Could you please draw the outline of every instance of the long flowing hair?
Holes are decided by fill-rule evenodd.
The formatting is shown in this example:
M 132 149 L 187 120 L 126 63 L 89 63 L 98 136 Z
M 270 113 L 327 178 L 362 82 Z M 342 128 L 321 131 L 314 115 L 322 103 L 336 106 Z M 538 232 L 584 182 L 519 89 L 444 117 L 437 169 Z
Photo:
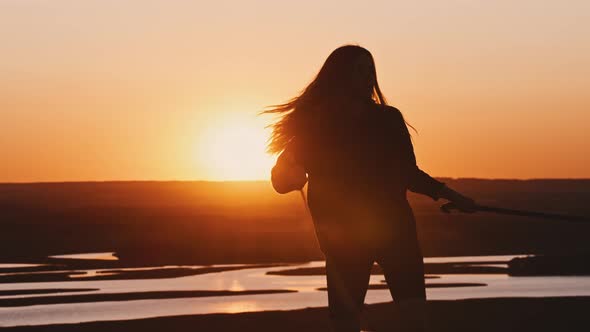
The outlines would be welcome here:
M 328 57 L 312 82 L 297 96 L 282 104 L 274 105 L 261 113 L 280 115 L 279 119 L 270 126 L 272 130 L 267 149 L 269 153 L 277 154 L 283 151 L 287 145 L 298 133 L 301 121 L 309 121 L 312 116 L 319 112 L 325 112 L 336 111 L 334 104 L 342 101 L 354 99 L 362 101 L 368 101 L 379 105 L 386 106 L 387 102 L 380 89 L 377 78 L 374 60 L 372 54 L 365 48 L 355 45 L 344 45 L 333 51 Z

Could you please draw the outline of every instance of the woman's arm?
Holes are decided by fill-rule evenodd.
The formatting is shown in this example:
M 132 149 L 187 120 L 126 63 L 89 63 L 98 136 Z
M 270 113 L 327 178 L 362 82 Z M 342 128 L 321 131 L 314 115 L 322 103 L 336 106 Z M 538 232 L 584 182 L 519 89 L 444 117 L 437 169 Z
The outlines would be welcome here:
M 467 212 L 474 212 L 476 204 L 474 200 L 448 187 L 443 183 L 438 181 L 419 168 L 416 163 L 416 159 L 410 135 L 402 115 L 398 110 L 396 110 L 399 115 L 399 125 L 403 138 L 403 144 L 402 144 L 408 167 L 408 188 L 410 191 L 426 195 L 436 200 L 443 198 L 453 202 L 460 211 Z
M 452 189 L 445 184 L 436 180 L 416 166 L 414 166 L 408 189 L 411 191 L 429 196 L 435 200 L 441 198 L 446 199 L 454 203 L 459 211 L 471 213 L 476 211 L 476 204 L 474 200 Z
M 307 181 L 306 171 L 305 171 L 304 167 L 297 163 L 292 145 L 290 145 L 280 154 L 275 165 L 271 171 L 271 182 L 275 191 L 281 194 L 285 194 L 297 190 L 301 190 L 305 185 Z

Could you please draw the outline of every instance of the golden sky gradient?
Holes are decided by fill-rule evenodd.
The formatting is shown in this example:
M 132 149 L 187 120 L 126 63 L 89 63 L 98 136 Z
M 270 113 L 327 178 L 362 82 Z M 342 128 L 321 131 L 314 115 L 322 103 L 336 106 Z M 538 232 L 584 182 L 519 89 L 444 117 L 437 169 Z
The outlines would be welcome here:
M 434 176 L 500 178 L 590 178 L 590 2 L 586 1 L 335 1 L 206 1 L 4 0 L 0 2 L 0 182 L 99 180 L 192 180 L 267 179 L 272 158 L 264 154 L 265 119 L 255 117 L 264 106 L 285 101 L 306 86 L 332 49 L 346 43 L 357 43 L 369 49 L 375 56 L 379 79 L 385 95 L 420 132 L 413 139 L 420 166 Z

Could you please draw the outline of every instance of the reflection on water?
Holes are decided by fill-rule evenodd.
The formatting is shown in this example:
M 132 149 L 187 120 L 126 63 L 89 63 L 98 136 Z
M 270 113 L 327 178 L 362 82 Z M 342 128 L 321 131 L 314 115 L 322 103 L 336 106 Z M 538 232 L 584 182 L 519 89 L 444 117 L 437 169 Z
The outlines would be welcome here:
M 262 311 L 255 300 L 237 300 L 230 303 L 224 308 L 224 312 L 229 313 L 249 312 L 250 311 Z
M 523 256 L 525 255 L 492 255 L 490 256 L 467 256 L 445 257 L 428 257 L 424 259 L 424 263 L 464 263 L 475 262 L 479 263 L 494 262 L 498 261 L 499 262 L 506 262 L 513 258 Z
M 240 282 L 241 281 L 236 279 L 232 280 L 232 285 L 228 288 L 228 290 L 235 291 L 241 291 L 245 290 L 245 289 Z
M 485 264 L 470 264 L 464 265 L 462 266 L 475 267 L 483 267 L 500 268 L 505 268 L 508 266 L 505 264 L 487 264 L 483 263 Z
M 118 260 L 118 257 L 115 256 L 115 252 L 102 252 L 100 253 L 83 253 L 75 254 L 57 255 L 49 256 L 50 258 L 63 259 L 73 259 L 96 260 Z
M 96 270 L 87 270 L 89 271 L 85 271 L 85 273 L 81 274 L 73 274 L 68 276 L 71 278 L 87 278 L 101 276 L 115 275 L 119 273 L 111 272 L 107 272 Z
M 0 325 L 8 326 L 68 323 L 103 320 L 117 320 L 189 314 L 227 313 L 250 311 L 275 310 L 287 310 L 328 305 L 326 293 L 316 289 L 325 287 L 325 276 L 320 275 L 308 276 L 291 276 L 267 275 L 266 272 L 281 270 L 283 266 L 235 270 L 174 278 L 127 280 L 91 280 L 77 279 L 72 281 L 0 284 L 0 290 L 21 289 L 62 288 L 77 288 L 100 289 L 94 292 L 81 292 L 76 294 L 144 292 L 184 290 L 255 290 L 286 289 L 298 291 L 293 293 L 184 298 L 104 302 L 70 303 L 0 308 Z M 490 275 L 455 274 L 427 280 L 427 284 L 448 283 L 485 283 L 486 287 L 427 288 L 428 299 L 439 300 L 474 298 L 508 297 L 579 296 L 590 296 L 590 277 L 511 277 L 499 274 Z M 426 258 L 425 262 L 496 262 L 506 262 L 515 256 L 490 256 L 478 257 Z M 368 304 L 392 301 L 387 289 L 368 290 L 366 301 Z M 325 262 L 312 262 L 310 263 L 293 265 L 293 268 L 323 266 Z M 370 284 L 379 284 L 384 277 L 380 275 L 373 275 L 370 280 Z M 0 296 L 3 299 L 19 297 L 34 297 L 38 295 Z M 43 296 L 56 296 L 60 294 L 46 294 Z

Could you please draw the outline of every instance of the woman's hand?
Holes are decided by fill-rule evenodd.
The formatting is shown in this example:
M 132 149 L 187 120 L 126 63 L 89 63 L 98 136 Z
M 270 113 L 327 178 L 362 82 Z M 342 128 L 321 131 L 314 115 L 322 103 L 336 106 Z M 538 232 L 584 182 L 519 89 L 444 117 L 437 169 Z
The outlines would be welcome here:
M 447 199 L 452 202 L 455 208 L 462 212 L 469 213 L 473 213 L 477 211 L 477 205 L 475 201 L 469 197 L 457 192 L 450 188 L 445 186 L 440 193 L 440 197 Z

